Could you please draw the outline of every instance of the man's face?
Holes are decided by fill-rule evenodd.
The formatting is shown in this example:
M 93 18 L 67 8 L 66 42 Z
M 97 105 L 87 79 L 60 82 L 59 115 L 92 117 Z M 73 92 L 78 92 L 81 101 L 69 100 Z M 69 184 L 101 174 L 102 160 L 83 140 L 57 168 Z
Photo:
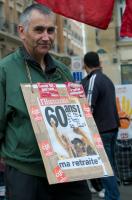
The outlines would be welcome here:
M 90 72 L 90 70 L 86 64 L 85 65 L 84 63 L 83 68 L 86 72 L 88 75 Z
M 19 33 L 25 47 L 30 54 L 30 55 L 35 56 L 44 56 L 52 47 L 54 40 L 55 36 L 55 32 L 54 21 L 53 16 L 49 15 L 45 15 L 38 12 L 39 11 L 34 10 L 31 15 L 31 19 L 27 29 L 26 31 L 23 26 L 19 26 Z
M 75 144 L 74 143 L 74 147 L 76 151 L 78 157 L 84 156 L 87 155 L 86 146 L 84 143 L 80 142 L 79 142 Z

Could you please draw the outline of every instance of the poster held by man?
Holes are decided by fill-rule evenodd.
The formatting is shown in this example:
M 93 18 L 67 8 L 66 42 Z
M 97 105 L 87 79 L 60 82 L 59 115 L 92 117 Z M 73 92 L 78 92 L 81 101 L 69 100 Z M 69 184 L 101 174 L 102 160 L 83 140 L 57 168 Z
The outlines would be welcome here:
M 24 97 L 38 144 L 45 167 L 49 183 L 52 184 L 74 181 L 100 177 L 105 176 L 111 176 L 113 173 L 107 157 L 95 123 L 86 100 L 83 89 L 81 85 L 68 82 L 69 83 L 64 84 L 46 83 L 39 83 L 32 85 L 32 91 L 30 84 L 22 84 L 21 86 Z

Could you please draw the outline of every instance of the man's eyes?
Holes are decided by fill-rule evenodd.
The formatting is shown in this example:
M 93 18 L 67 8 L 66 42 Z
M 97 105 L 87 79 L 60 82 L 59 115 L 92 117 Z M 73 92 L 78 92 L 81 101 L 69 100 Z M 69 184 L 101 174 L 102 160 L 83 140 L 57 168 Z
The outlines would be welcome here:
M 48 34 L 51 34 L 55 32 L 55 27 L 48 27 L 47 30 Z
M 46 31 L 47 31 L 48 34 L 53 34 L 55 31 L 55 27 L 49 27 L 37 26 L 39 27 L 35 27 L 34 30 L 34 31 L 38 33 L 42 33 Z
M 43 27 L 38 27 L 34 28 L 35 33 L 36 32 L 40 32 L 40 33 L 44 31 Z

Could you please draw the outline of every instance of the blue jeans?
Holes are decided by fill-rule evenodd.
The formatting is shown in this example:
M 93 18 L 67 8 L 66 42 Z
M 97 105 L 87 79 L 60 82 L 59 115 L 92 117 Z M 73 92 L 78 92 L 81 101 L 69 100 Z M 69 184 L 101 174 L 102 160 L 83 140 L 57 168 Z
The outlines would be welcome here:
M 105 133 L 101 134 L 102 141 L 104 145 L 105 150 L 107 154 L 109 160 L 111 164 L 113 171 L 114 173 L 115 171 L 115 158 L 114 153 L 115 149 L 115 145 L 117 137 L 117 132 L 108 132 L 110 133 Z M 111 177 L 106 177 L 102 178 L 102 183 L 105 190 L 105 200 L 120 200 L 120 195 L 118 187 L 118 185 L 117 181 L 116 176 L 109 176 Z

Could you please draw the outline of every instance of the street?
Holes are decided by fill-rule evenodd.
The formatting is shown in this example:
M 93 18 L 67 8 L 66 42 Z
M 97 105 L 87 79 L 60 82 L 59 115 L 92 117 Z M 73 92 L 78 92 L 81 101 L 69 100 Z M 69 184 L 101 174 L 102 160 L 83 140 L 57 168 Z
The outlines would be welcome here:
M 124 186 L 122 185 L 120 186 L 121 200 L 131 200 L 132 198 L 132 185 L 128 186 Z M 92 200 L 100 200 L 102 199 L 98 197 L 97 192 L 96 194 L 92 194 L 92 198 L 93 196 Z

